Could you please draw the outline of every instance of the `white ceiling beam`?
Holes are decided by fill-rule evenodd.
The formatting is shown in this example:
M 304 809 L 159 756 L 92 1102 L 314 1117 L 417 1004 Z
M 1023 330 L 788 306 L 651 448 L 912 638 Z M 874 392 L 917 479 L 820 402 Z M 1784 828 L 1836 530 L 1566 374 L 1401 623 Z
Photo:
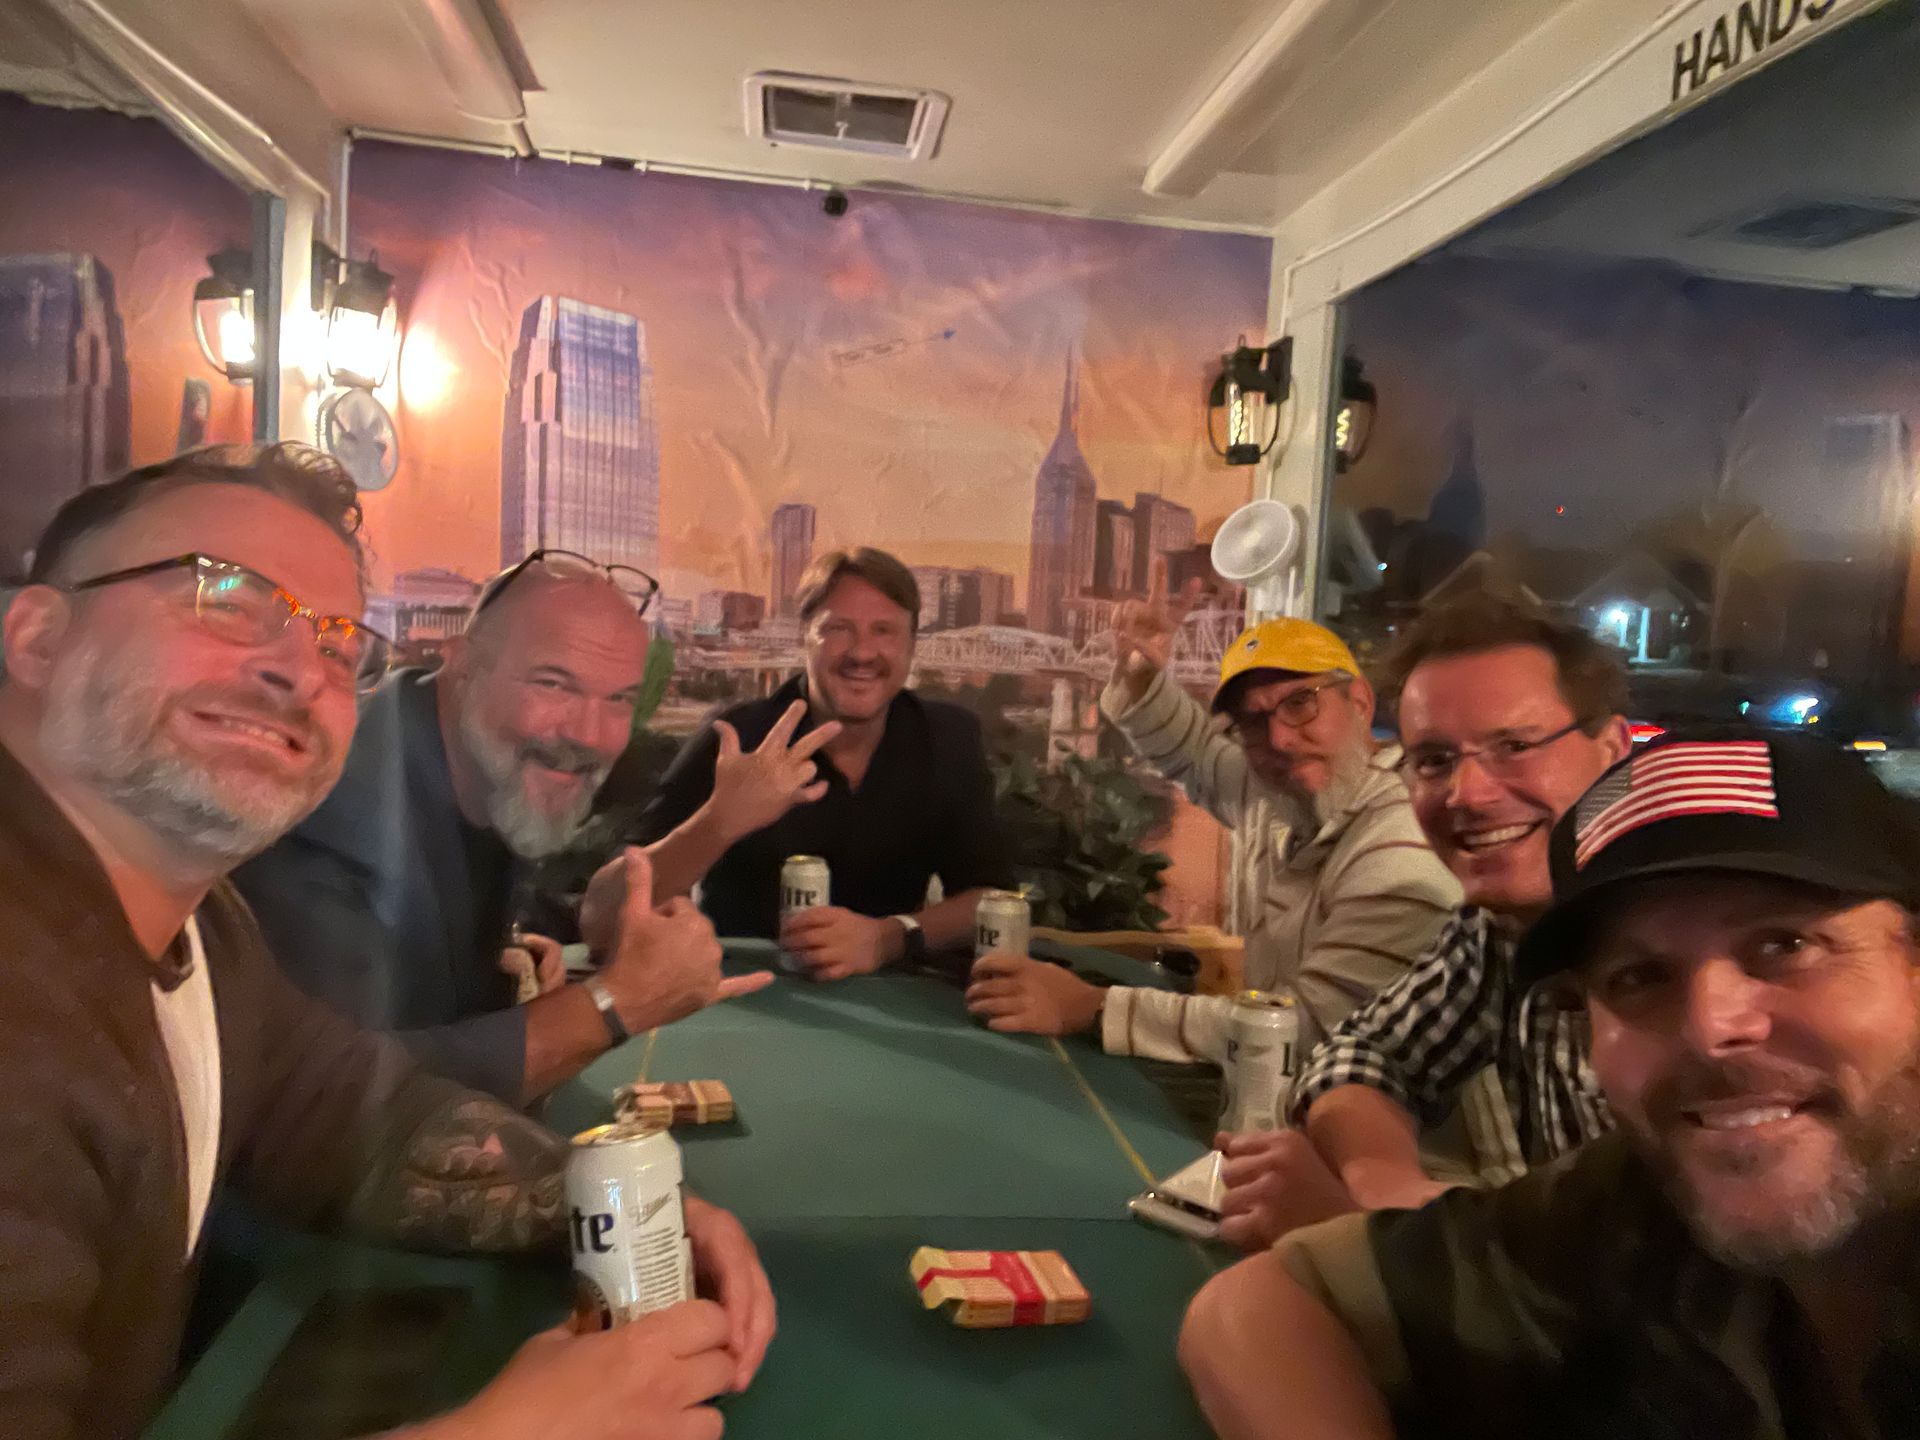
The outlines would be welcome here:
M 1311 62 L 1302 38 L 1327 14 L 1343 6 L 1343 0 L 1291 0 L 1186 120 L 1149 166 L 1141 188 L 1150 195 L 1186 199 L 1196 196 L 1256 138 Z
M 534 153 L 525 127 L 526 109 L 521 87 L 490 24 L 475 0 L 401 0 L 400 10 L 440 70 L 448 86 L 456 109 L 467 118 L 507 128 L 513 147 L 523 156 Z
M 286 196 L 301 188 L 316 198 L 330 198 L 329 188 L 283 149 L 266 129 L 190 73 L 98 0 L 43 0 L 49 12 L 60 20 L 77 40 L 151 101 L 162 121 L 243 188 Z

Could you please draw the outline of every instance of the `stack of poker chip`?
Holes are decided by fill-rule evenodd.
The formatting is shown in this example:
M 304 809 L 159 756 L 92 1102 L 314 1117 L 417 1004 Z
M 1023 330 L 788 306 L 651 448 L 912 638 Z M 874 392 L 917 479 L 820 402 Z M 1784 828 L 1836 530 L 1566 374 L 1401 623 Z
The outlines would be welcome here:
M 927 1310 L 950 1304 L 953 1324 L 966 1328 L 999 1328 L 1024 1325 L 1055 1325 L 1082 1322 L 1090 1314 L 1090 1295 L 1058 1251 L 950 1251 L 923 1246 L 911 1256 L 910 1271 Z
M 732 1121 L 735 1116 L 734 1100 L 726 1083 L 715 1080 L 685 1082 L 638 1082 L 619 1088 L 614 1097 L 617 1118 L 659 1126 L 699 1125 Z

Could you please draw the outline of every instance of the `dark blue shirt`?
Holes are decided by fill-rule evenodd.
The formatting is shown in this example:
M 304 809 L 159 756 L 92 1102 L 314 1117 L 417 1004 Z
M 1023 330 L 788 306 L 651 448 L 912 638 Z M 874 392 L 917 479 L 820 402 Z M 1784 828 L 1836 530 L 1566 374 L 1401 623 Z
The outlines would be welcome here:
M 466 825 L 459 812 L 438 719 L 435 675 L 405 668 L 387 677 L 362 705 L 354 741 L 340 780 L 319 808 L 277 844 L 233 874 L 283 968 L 305 990 L 368 1028 L 395 1032 L 427 1068 L 518 1105 L 524 1078 L 526 1018 L 498 961 L 525 866 L 513 858 L 495 834 Z

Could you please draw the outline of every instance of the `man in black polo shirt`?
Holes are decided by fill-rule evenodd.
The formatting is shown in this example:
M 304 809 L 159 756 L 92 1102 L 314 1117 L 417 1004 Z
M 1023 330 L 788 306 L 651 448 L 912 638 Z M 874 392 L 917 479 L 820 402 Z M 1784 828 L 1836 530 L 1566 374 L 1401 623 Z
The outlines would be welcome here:
M 835 721 L 841 730 L 816 753 L 824 794 L 727 848 L 702 881 L 702 906 L 722 936 L 775 937 L 819 979 L 838 979 L 967 942 L 981 890 L 1011 883 L 1010 866 L 993 812 L 992 786 L 977 718 L 960 706 L 922 699 L 905 688 L 912 665 L 920 602 L 917 584 L 905 566 L 885 552 L 864 548 L 820 555 L 803 575 L 798 594 L 807 668 L 769 697 L 732 707 L 686 743 L 640 820 L 643 844 L 672 832 L 699 809 L 711 791 L 716 763 L 757 745 L 797 700 L 807 706 L 800 732 Z M 779 875 L 786 857 L 818 855 L 829 864 L 832 903 L 779 924 Z M 928 906 L 929 880 L 938 875 L 946 899 Z

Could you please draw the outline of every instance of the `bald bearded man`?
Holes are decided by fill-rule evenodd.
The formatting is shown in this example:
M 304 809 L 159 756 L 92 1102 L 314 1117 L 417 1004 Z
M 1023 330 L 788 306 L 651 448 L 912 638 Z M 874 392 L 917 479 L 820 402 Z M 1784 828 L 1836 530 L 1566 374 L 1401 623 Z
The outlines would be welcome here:
M 713 929 L 688 900 L 670 899 L 644 925 L 621 926 L 599 956 L 600 970 L 583 985 L 563 985 L 550 958 L 539 998 L 517 1005 L 515 982 L 500 964 L 532 862 L 565 848 L 589 815 L 595 795 L 629 740 L 649 642 L 643 615 L 655 587 L 645 574 L 561 551 L 538 551 L 488 582 L 440 670 L 400 669 L 389 675 L 362 706 L 354 745 L 339 784 L 312 817 L 235 876 L 284 967 L 303 988 L 368 1026 L 395 1032 L 428 1068 L 520 1105 L 539 1098 L 620 1040 L 766 983 L 767 975 L 724 979 Z M 697 829 L 747 832 L 808 797 L 813 770 L 804 747 L 776 740 L 716 787 Z M 647 850 L 628 853 L 629 896 L 672 895 L 692 884 L 683 833 L 678 830 Z

